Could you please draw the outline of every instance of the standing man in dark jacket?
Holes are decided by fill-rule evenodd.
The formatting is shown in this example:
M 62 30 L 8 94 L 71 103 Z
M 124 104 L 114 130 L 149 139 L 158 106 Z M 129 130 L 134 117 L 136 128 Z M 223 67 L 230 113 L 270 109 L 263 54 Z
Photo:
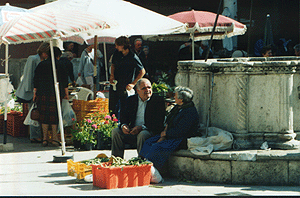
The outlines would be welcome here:
M 124 152 L 125 143 L 137 144 L 137 149 L 138 153 L 139 153 L 146 139 L 147 139 L 154 135 L 158 134 L 162 131 L 164 127 L 165 111 L 165 105 L 163 97 L 156 95 L 152 95 L 152 88 L 151 83 L 147 78 L 143 78 L 138 81 L 136 86 L 136 90 L 138 94 L 131 96 L 126 99 L 125 104 L 121 109 L 120 116 L 120 126 L 112 131 L 112 155 L 117 156 L 123 158 Z
M 131 91 L 134 87 L 139 79 L 143 77 L 145 73 L 145 70 L 140 60 L 137 55 L 133 53 L 130 49 L 130 41 L 126 36 L 121 36 L 115 40 L 116 51 L 114 53 L 112 57 L 112 61 L 110 78 L 110 82 L 113 86 L 110 88 L 109 95 L 109 109 L 114 114 L 118 115 L 118 109 L 116 106 L 120 100 L 120 106 L 122 106 L 124 102 L 128 95 L 127 91 Z M 112 87 L 115 86 L 115 89 Z

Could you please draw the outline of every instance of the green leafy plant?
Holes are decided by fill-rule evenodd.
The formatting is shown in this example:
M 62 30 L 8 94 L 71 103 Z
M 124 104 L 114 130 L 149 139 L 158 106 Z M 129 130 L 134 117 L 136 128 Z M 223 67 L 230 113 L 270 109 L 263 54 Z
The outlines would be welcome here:
M 95 112 L 87 119 L 77 122 L 75 126 L 71 131 L 72 135 L 72 140 L 76 140 L 81 142 L 81 144 L 84 144 L 91 143 L 95 145 L 97 144 L 97 135 L 100 135 L 99 139 L 103 142 L 101 143 L 107 144 L 111 142 L 111 131 L 118 126 L 118 121 L 115 115 L 110 116 L 110 115 L 103 114 L 99 112 Z
M 107 145 L 111 142 L 111 133 L 113 129 L 118 127 L 118 120 L 114 114 L 111 116 L 107 114 L 102 114 L 98 112 L 94 112 L 96 113 L 92 114 L 91 118 L 95 123 L 97 126 L 96 131 L 99 133 L 97 133 L 100 137 L 97 138 L 102 142 L 102 144 Z
M 86 144 L 91 143 L 95 146 L 97 142 L 95 133 L 94 124 L 91 119 L 86 119 L 76 123 L 75 127 L 71 131 L 72 136 L 72 140 L 76 140 L 80 142 L 82 144 Z
M 157 83 L 159 84 L 153 83 L 152 86 L 153 93 L 157 93 L 164 96 L 169 90 L 169 86 L 167 84 L 163 83 Z
M 21 104 L 17 102 L 15 102 L 17 99 L 17 97 L 15 95 L 15 90 L 9 94 L 8 98 L 12 98 L 8 101 L 7 106 L 7 111 L 8 113 L 13 112 L 23 112 L 23 109 Z M 5 103 L 3 102 L 4 103 L 0 103 L 0 115 L 4 114 L 5 110 Z M 11 104 L 9 104 L 12 100 L 12 102 L 14 101 L 14 104 L 12 108 L 11 109 Z

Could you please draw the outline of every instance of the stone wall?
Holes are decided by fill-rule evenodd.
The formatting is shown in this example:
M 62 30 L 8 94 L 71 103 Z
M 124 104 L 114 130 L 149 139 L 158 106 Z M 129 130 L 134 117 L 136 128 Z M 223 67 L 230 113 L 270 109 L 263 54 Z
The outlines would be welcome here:
M 277 150 L 272 150 L 268 151 L 262 150 L 236 151 L 216 151 L 209 155 L 201 156 L 197 156 L 186 150 L 179 150 L 172 155 L 168 161 L 168 169 L 170 175 L 177 178 L 204 182 L 209 183 L 233 184 L 254 185 L 300 185 L 300 171 L 298 170 L 300 165 L 300 157 L 299 150 L 291 150 L 287 151 Z
M 231 132 L 235 138 L 234 146 L 241 149 L 258 148 L 266 140 L 272 148 L 291 149 L 299 148 L 299 142 L 294 140 L 296 136 L 296 132 L 300 130 L 300 62 L 298 57 L 275 57 L 271 58 L 241 58 L 219 59 L 211 59 L 206 62 L 202 61 L 178 61 L 178 72 L 175 79 L 176 85 L 189 86 L 194 92 L 194 101 L 200 115 L 200 122 L 206 126 L 208 114 L 209 116 L 209 125 L 215 127 Z M 210 94 L 212 89 L 211 111 L 209 111 L 210 103 Z

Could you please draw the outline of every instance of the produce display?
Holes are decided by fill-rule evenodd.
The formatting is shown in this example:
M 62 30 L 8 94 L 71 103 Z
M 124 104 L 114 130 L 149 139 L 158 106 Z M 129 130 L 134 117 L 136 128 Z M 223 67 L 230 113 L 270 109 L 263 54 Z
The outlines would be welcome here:
M 139 157 L 134 157 L 130 159 L 127 161 L 119 157 L 111 156 L 110 160 L 108 161 L 111 163 L 108 163 L 102 164 L 106 167 L 115 167 L 126 166 L 135 165 L 135 166 L 148 164 L 152 164 L 152 163 Z
M 127 162 L 125 159 L 118 157 L 113 156 L 109 157 L 106 155 L 102 153 L 103 154 L 98 154 L 95 158 L 86 160 L 78 161 L 80 162 L 75 162 L 72 160 L 68 160 L 67 163 L 68 175 L 77 177 L 78 180 L 82 179 L 87 175 L 92 174 L 92 169 L 91 165 L 99 165 L 103 167 L 117 167 L 132 166 L 149 165 L 153 163 L 138 157 L 134 157 L 130 159 Z

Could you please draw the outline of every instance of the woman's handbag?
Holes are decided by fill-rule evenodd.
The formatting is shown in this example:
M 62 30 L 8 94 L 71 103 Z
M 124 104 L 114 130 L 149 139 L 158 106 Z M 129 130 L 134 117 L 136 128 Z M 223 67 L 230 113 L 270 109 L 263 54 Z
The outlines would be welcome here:
M 31 115 L 30 116 L 32 117 L 29 117 L 33 120 L 34 120 L 38 121 L 40 117 L 40 116 L 39 112 L 37 108 L 37 104 L 36 103 L 32 104 L 34 105 L 33 109 L 31 111 Z

